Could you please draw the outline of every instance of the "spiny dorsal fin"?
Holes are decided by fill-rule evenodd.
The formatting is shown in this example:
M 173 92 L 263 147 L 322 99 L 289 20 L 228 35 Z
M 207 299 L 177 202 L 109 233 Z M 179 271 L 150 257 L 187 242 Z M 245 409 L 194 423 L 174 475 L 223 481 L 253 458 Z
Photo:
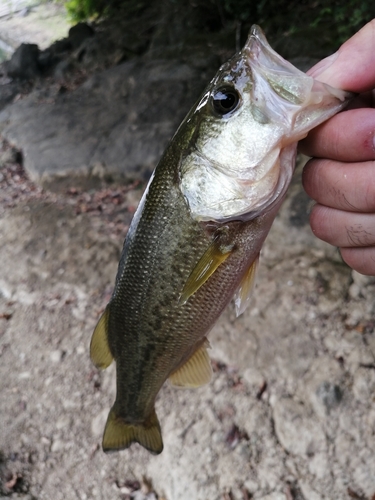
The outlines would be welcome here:
M 92 336 L 90 347 L 90 356 L 92 361 L 97 368 L 104 369 L 108 367 L 111 363 L 113 361 L 113 357 L 109 347 L 107 334 L 108 328 L 109 310 L 108 305 L 100 318 L 96 326 Z
M 221 248 L 216 241 L 213 241 L 201 258 L 191 273 L 182 291 L 180 298 L 180 304 L 186 303 L 190 296 L 192 296 L 208 279 L 224 261 L 228 258 L 232 251 L 233 247 Z
M 209 343 L 207 339 L 205 340 L 189 359 L 169 377 L 171 384 L 177 387 L 192 388 L 196 388 L 209 383 L 212 377 L 212 368 L 210 359 L 207 352 L 207 348 L 209 347 Z
M 156 414 L 154 410 L 144 423 L 136 425 L 134 424 L 127 424 L 122 418 L 117 416 L 114 408 L 112 408 L 109 413 L 104 433 L 102 445 L 104 452 L 116 451 L 128 448 L 133 442 L 137 442 L 152 453 L 157 454 L 161 453 L 163 449 L 163 444 L 160 425 Z
M 234 295 L 234 299 L 236 312 L 237 317 L 243 313 L 249 305 L 252 293 L 254 289 L 259 260 L 259 253 L 258 255 L 248 269 L 244 275 Z

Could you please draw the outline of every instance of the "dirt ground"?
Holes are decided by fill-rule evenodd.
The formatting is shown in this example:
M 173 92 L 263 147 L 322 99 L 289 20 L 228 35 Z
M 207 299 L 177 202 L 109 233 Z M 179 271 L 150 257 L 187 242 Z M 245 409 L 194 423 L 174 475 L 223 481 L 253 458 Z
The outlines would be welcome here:
M 100 447 L 106 417 L 115 397 L 115 366 L 101 373 L 91 363 L 88 350 L 92 331 L 111 294 L 123 240 L 144 187 L 142 183 L 85 190 L 73 185 L 57 193 L 44 190 L 27 180 L 16 153 L 4 142 L 0 151 L 0 499 L 47 500 L 346 500 L 375 500 L 375 280 L 352 272 L 342 261 L 337 250 L 315 239 L 307 223 L 310 202 L 300 187 L 301 161 L 287 198 L 262 251 L 260 269 L 251 307 L 238 319 L 230 305 L 210 334 L 214 380 L 207 386 L 195 391 L 172 389 L 167 383 L 160 393 L 156 408 L 163 430 L 164 452 L 155 458 L 137 445 L 119 453 L 105 455 Z
M 165 442 L 164 452 L 156 458 L 136 445 L 126 451 L 106 456 L 99 447 L 106 416 L 115 396 L 114 367 L 100 373 L 90 362 L 88 350 L 92 330 L 111 293 L 123 239 L 143 187 L 136 185 L 86 192 L 72 188 L 61 194 L 45 192 L 28 181 L 9 150 L 1 168 L 0 213 L 0 430 L 1 470 L 0 498 L 47 499 L 99 499 L 234 500 L 261 499 L 266 500 L 375 499 L 375 387 L 374 280 L 352 273 L 341 261 L 336 250 L 314 239 L 307 224 L 308 200 L 301 190 L 298 175 L 262 252 L 261 267 L 252 307 L 237 320 L 230 306 L 210 335 L 214 377 L 210 385 L 195 391 L 175 390 L 165 385 L 156 404 Z

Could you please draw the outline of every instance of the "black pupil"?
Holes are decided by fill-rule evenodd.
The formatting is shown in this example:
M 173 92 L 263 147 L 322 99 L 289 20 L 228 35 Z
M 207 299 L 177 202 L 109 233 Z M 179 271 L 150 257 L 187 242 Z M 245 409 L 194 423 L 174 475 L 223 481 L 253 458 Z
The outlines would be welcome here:
M 238 106 L 239 99 L 237 91 L 231 88 L 221 88 L 214 94 L 213 99 L 213 106 L 216 112 L 220 114 L 220 115 L 224 115 L 234 110 Z

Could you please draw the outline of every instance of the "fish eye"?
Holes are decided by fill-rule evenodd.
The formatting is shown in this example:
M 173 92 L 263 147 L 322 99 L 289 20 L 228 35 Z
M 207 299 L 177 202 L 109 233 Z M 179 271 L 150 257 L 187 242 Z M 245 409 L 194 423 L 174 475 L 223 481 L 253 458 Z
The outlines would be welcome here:
M 233 87 L 225 86 L 226 87 L 221 87 L 216 90 L 212 97 L 212 105 L 215 112 L 220 115 L 223 116 L 231 112 L 236 109 L 240 101 L 239 93 Z

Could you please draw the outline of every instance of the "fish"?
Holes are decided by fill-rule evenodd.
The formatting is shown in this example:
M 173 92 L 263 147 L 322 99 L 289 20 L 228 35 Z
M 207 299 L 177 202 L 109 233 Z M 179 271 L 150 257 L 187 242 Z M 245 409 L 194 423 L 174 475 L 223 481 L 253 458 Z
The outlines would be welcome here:
M 163 449 L 161 427 L 155 411 L 155 400 L 163 384 L 168 380 L 176 387 L 196 388 L 210 382 L 212 375 L 207 334 L 233 297 L 238 316 L 249 305 L 261 248 L 285 195 L 294 171 L 297 142 L 312 129 L 344 108 L 352 95 L 314 80 L 285 60 L 273 50 L 259 26 L 253 26 L 244 48 L 221 67 L 175 133 L 154 171 L 134 216 L 124 242 L 112 296 L 97 324 L 91 339 L 90 356 L 97 368 L 104 369 L 116 361 L 116 399 L 109 413 L 103 436 L 102 447 L 105 452 L 126 449 L 135 441 L 152 453 L 159 454 Z

